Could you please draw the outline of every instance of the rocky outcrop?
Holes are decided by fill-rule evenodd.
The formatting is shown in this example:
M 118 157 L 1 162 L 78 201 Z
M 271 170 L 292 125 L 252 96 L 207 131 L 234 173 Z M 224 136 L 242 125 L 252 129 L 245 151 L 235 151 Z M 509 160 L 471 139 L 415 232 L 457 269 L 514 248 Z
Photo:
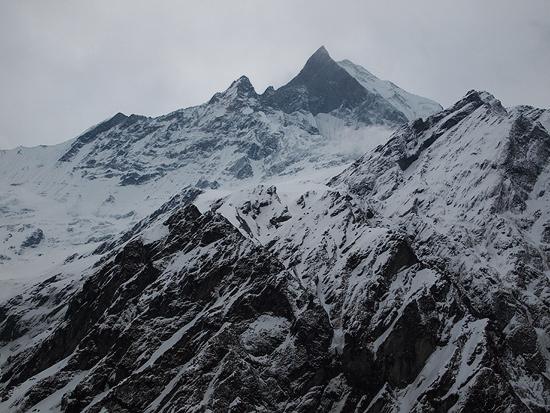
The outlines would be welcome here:
M 205 105 L 151 120 L 119 116 L 74 142 L 73 155 L 57 165 L 69 174 L 87 173 L 84 183 L 96 181 L 102 207 L 108 209 L 133 199 L 128 195 L 150 189 L 143 202 L 160 202 L 116 236 L 91 240 L 95 249 L 73 251 L 53 273 L 0 305 L 0 411 L 15 412 L 55 409 L 66 412 L 257 411 L 277 412 L 394 411 L 547 411 L 550 404 L 549 358 L 550 326 L 550 219 L 549 112 L 527 107 L 506 109 L 489 93 L 472 91 L 448 110 L 404 124 L 387 142 L 364 155 L 327 184 L 304 177 L 251 185 L 250 178 L 262 170 L 267 174 L 287 173 L 299 168 L 303 152 L 321 168 L 331 140 L 320 135 L 315 116 L 327 110 L 325 121 L 352 119 L 371 123 L 371 94 L 321 48 L 288 86 L 258 95 L 244 76 Z M 38 225 L 11 225 L 3 243 L 20 245 Z M 34 233 L 28 250 L 41 251 L 43 234 Z M 118 219 L 111 215 L 95 212 L 107 228 Z M 75 219 L 69 227 L 71 236 L 88 221 Z M 102 189 L 111 178 L 116 180 L 116 195 Z M 385 110 L 378 110 L 377 119 L 392 123 Z M 74 215 L 84 203 L 79 197 L 70 210 Z M 49 245 L 61 241 L 46 230 Z M 189 166 L 180 180 L 181 164 Z
M 291 277 L 281 264 L 264 249 L 248 241 L 225 219 L 214 213 L 201 215 L 193 205 L 173 214 L 164 224 L 169 230 L 168 236 L 149 245 L 137 239 L 131 241 L 86 281 L 81 290 L 70 299 L 65 313 L 57 328 L 37 346 L 10 359 L 3 372 L 3 400 L 9 397 L 9 390 L 48 368 L 53 373 L 46 379 L 30 387 L 25 397 L 10 407 L 23 411 L 66 386 L 77 376 L 80 382 L 66 393 L 62 402 L 63 412 L 80 411 L 88 406 L 90 411 L 99 411 L 103 408 L 119 411 L 144 411 L 148 406 L 156 410 L 163 406 L 186 410 L 199 406 L 210 407 L 217 411 L 228 411 L 232 404 L 247 410 L 263 407 L 272 410 L 289 397 L 298 399 L 312 388 L 327 381 L 319 372 L 324 369 L 332 333 L 327 316 L 306 291 L 289 287 Z M 97 404 L 93 401 L 107 389 L 111 389 Z
M 310 58 L 299 74 L 286 85 L 274 91 L 268 90 L 265 94 L 264 100 L 287 113 L 292 113 L 300 110 L 311 112 L 314 116 L 320 113 L 328 113 L 340 111 L 355 111 L 358 119 L 367 124 L 387 123 L 398 125 L 408 122 L 406 116 L 389 103 L 381 96 L 368 90 L 343 68 L 332 59 L 325 48 L 321 46 Z
M 21 244 L 21 248 L 27 248 L 29 247 L 34 248 L 38 246 L 44 239 L 45 237 L 43 231 L 39 228 L 37 228 L 28 238 Z

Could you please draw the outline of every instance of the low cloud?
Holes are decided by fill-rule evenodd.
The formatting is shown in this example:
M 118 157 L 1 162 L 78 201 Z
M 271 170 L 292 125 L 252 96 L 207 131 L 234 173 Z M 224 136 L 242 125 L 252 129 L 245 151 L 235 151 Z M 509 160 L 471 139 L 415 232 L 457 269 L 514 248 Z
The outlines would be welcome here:
M 392 129 L 382 126 L 371 126 L 363 128 L 357 129 L 348 128 L 344 128 L 341 135 L 337 141 L 337 147 L 340 152 L 354 159 L 357 159 L 377 146 L 386 143 L 394 131 L 396 129 Z
M 333 148 L 334 152 L 348 156 L 353 159 L 357 159 L 367 152 L 379 145 L 386 143 L 396 128 L 391 128 L 381 125 L 364 126 L 359 128 L 352 126 L 345 125 L 343 120 L 328 114 L 318 114 L 315 118 L 317 127 L 322 135 L 329 137 L 334 146 Z

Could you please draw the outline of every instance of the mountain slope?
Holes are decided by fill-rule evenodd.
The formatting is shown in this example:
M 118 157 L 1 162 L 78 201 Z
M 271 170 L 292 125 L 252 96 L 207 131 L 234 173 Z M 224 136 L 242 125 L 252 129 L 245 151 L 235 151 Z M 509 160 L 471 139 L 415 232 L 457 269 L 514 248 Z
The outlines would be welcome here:
M 178 196 L 142 222 L 87 273 L 84 285 L 55 288 L 56 278 L 1 308 L 4 343 L 14 343 L 2 368 L 2 409 L 12 411 L 59 406 L 62 411 L 203 411 L 441 411 L 545 411 L 550 404 L 549 351 L 550 289 L 547 228 L 550 224 L 549 111 L 524 107 L 505 109 L 489 93 L 472 91 L 454 106 L 438 114 L 402 126 L 385 145 L 377 147 L 324 185 L 308 178 L 281 179 L 273 185 L 251 183 L 217 198 L 219 190 L 189 198 Z
M 550 139 L 547 127 L 548 112 L 524 106 L 506 110 L 489 93 L 472 91 L 453 107 L 424 121 L 419 120 L 400 129 L 387 144 L 368 154 L 353 167 L 332 181 L 334 185 L 343 184 L 378 212 L 382 222 L 390 222 L 411 236 L 411 246 L 422 262 L 445 273 L 449 285 L 456 289 L 469 314 L 460 321 L 478 320 L 484 324 L 479 336 L 469 345 L 484 353 L 489 365 L 481 364 L 479 369 L 470 369 L 468 380 L 469 393 L 495 400 L 492 408 L 503 405 L 497 398 L 506 397 L 505 407 L 512 397 L 517 399 L 512 405 L 519 411 L 544 411 L 549 404 L 548 355 L 550 286 L 547 238 L 543 235 L 548 224 L 548 198 Z M 429 380 L 410 385 L 401 395 L 401 400 L 409 398 L 411 393 L 418 395 L 419 389 L 439 388 L 444 376 L 425 375 Z M 467 410 L 475 404 L 468 392 L 458 397 L 458 405 Z M 493 387 L 483 388 L 489 379 Z M 445 361 L 438 366 L 445 371 Z
M 355 64 L 348 60 L 344 60 L 337 63 L 343 68 L 359 82 L 366 89 L 371 92 L 377 93 L 404 115 L 409 121 L 421 118 L 425 118 L 444 109 L 439 104 L 429 99 L 417 96 L 405 91 L 389 81 L 382 81 L 362 67 Z
M 214 188 L 228 189 L 246 182 L 254 182 L 347 164 L 388 137 L 406 118 L 380 97 L 369 92 L 335 63 L 323 48 L 310 58 L 301 73 L 285 87 L 258 95 L 246 77 L 239 78 L 224 92 L 218 93 L 207 103 L 154 118 L 120 113 L 88 130 L 76 139 L 54 147 L 22 148 L 11 151 L 0 151 L 0 209 L 0 277 L 17 289 L 23 274 L 38 282 L 54 275 L 57 267 L 70 257 L 87 255 L 106 242 L 110 242 L 153 212 L 179 192 L 194 187 L 198 192 Z M 293 106 L 282 98 L 291 89 L 294 97 L 324 102 L 321 106 Z M 362 100 L 352 100 L 349 91 L 351 84 Z M 365 109 L 366 95 L 377 104 Z M 303 91 L 297 84 L 309 85 Z
M 524 106 L 506 109 L 488 92 L 472 91 L 449 109 L 402 124 L 388 140 L 355 160 L 335 144 L 352 129 L 361 133 L 395 122 L 396 105 L 383 97 L 346 64 L 336 64 L 322 47 L 308 62 L 301 73 L 283 88 L 258 95 L 244 76 L 203 105 L 153 119 L 119 114 L 64 145 L 0 153 L 12 169 L 2 171 L 7 234 L 3 244 L 10 247 L 2 268 L 18 271 L 33 253 L 41 268 L 12 276 L 20 292 L 0 299 L 0 411 L 124 412 L 209 411 L 383 412 L 392 411 L 544 412 L 550 405 L 550 111 Z M 421 111 L 420 100 L 411 99 L 408 108 Z

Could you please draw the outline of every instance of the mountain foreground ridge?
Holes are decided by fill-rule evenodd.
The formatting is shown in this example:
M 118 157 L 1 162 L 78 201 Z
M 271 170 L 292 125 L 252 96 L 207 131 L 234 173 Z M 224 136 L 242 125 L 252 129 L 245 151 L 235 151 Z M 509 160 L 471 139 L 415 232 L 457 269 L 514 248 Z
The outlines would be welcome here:
M 203 105 L 153 119 L 119 114 L 64 145 L 0 152 L 3 193 L 3 268 L 16 273 L 0 280 L 15 296 L 5 292 L 0 303 L 0 411 L 123 412 L 200 411 L 295 411 L 299 412 L 468 411 L 543 412 L 550 406 L 550 111 L 524 106 L 505 108 L 489 92 L 471 91 L 448 110 L 396 88 L 350 62 L 335 63 L 322 47 L 287 85 L 258 95 L 245 76 Z M 341 140 L 372 137 L 381 128 L 394 130 L 390 137 L 357 158 L 337 145 Z M 44 267 L 46 253 L 52 268 Z M 69 223 L 59 217 L 68 212 Z

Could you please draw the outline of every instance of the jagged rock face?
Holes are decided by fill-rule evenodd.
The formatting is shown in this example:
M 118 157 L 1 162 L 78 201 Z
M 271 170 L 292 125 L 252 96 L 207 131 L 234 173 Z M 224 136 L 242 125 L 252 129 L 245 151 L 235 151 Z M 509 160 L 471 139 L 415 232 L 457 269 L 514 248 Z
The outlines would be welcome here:
M 225 219 L 214 213 L 202 215 L 192 205 L 171 216 L 164 224 L 169 230 L 168 236 L 147 245 L 138 239 L 130 242 L 102 266 L 69 301 L 65 314 L 55 331 L 36 347 L 9 360 L 2 378 L 6 389 L 26 381 L 39 372 L 48 369 L 53 374 L 29 388 L 25 396 L 9 408 L 24 411 L 68 384 L 61 407 L 64 412 L 81 411 L 88 406 L 88 411 L 144 411 L 148 408 L 157 411 L 166 408 L 189 411 L 210 407 L 216 411 L 229 411 L 231 407 L 249 411 L 263 408 L 275 410 L 279 404 L 291 398 L 298 400 L 312 388 L 327 379 L 315 372 L 325 370 L 332 330 L 325 313 L 306 291 L 290 286 L 292 279 L 283 266 L 262 248 L 247 240 Z M 92 403 L 97 395 L 104 395 L 99 403 Z M 4 391 L 3 400 L 10 395 Z
M 471 290 L 460 265 L 445 265 L 444 257 L 436 257 L 439 248 L 450 248 L 442 234 L 431 234 L 433 239 L 420 242 L 401 225 L 390 229 L 384 226 L 383 210 L 374 202 L 369 202 L 370 214 L 353 196 L 340 194 L 340 190 L 321 193 L 309 190 L 293 204 L 286 204 L 275 187 L 257 189 L 246 195 L 224 201 L 235 207 L 231 221 L 245 233 L 265 244 L 319 301 L 329 317 L 333 332 L 330 350 L 335 368 L 328 387 L 338 389 L 337 396 L 346 410 L 373 411 L 445 411 L 450 410 L 478 411 L 505 407 L 511 411 L 537 410 L 548 404 L 542 357 L 546 332 L 542 332 L 545 316 L 540 316 L 536 325 L 513 323 L 520 337 L 510 345 L 505 338 L 517 305 L 506 286 L 492 287 L 493 296 L 480 297 L 480 292 Z M 500 356 L 504 350 L 538 361 L 524 369 Z M 284 212 L 289 219 L 279 226 L 269 225 Z M 536 395 L 529 395 L 521 380 L 538 389 Z M 483 309 L 475 299 L 476 295 L 485 301 Z M 523 378 L 510 380 L 510 371 Z M 215 204 L 218 210 L 229 213 L 223 205 Z M 241 205 L 235 203 L 237 199 L 249 199 Z M 319 393 L 320 406 L 325 406 Z M 487 387 L 487 379 L 494 385 Z M 487 282 L 496 283 L 488 276 Z
M 301 109 L 310 111 L 315 115 L 321 112 L 328 113 L 344 105 L 354 107 L 367 98 L 366 90 L 350 75 L 339 67 L 337 63 L 331 58 L 325 48 L 321 47 L 308 61 L 300 73 L 286 85 L 275 92 L 275 101 L 284 111 L 290 113 Z
M 323 48 L 311 57 L 300 74 L 286 86 L 277 90 L 270 88 L 262 95 L 258 95 L 247 77 L 238 78 L 225 92 L 215 94 L 207 103 L 154 118 L 120 113 L 90 129 L 74 140 L 54 147 L 22 148 L 15 151 L 0 151 L 0 212 L 0 239 L 4 240 L 0 254 L 0 277 L 3 269 L 9 274 L 20 263 L 31 259 L 40 262 L 36 267 L 51 266 L 50 256 L 58 266 L 75 253 L 82 256 L 106 243 L 114 243 L 120 234 L 137 224 L 182 190 L 194 187 L 200 189 L 229 188 L 262 180 L 347 164 L 378 143 L 382 134 L 384 139 L 408 119 L 381 95 L 368 90 L 334 61 Z M 39 227 L 44 232 L 44 240 L 35 248 L 20 248 Z M 289 92 L 294 100 L 306 103 L 294 105 L 285 97 Z M 414 107 L 417 98 L 412 95 L 408 98 Z
M 528 107 L 506 109 L 489 93 L 472 91 L 450 109 L 403 125 L 386 144 L 378 146 L 326 183 L 304 175 L 265 183 L 251 183 L 261 169 L 268 177 L 297 170 L 301 152 L 324 167 L 334 164 L 313 159 L 331 145 L 330 136 L 319 134 L 322 125 L 337 128 L 350 119 L 372 123 L 366 81 L 350 64 L 337 64 L 320 48 L 290 85 L 258 95 L 244 76 L 205 105 L 154 119 L 119 115 L 48 155 L 60 172 L 85 173 L 84 182 L 96 183 L 102 207 L 113 211 L 117 203 L 138 202 L 130 195 L 148 190 L 147 205 L 120 234 L 92 242 L 94 250 L 72 252 L 50 276 L 0 304 L 0 411 L 34 411 L 95 412 L 226 411 L 367 412 L 408 411 L 547 411 L 550 405 L 549 358 L 550 327 L 550 164 L 550 112 Z M 12 227 L 5 241 L 38 253 L 53 243 L 50 225 Z M 180 164 L 199 166 L 179 180 Z M 340 81 L 340 90 L 325 89 L 327 82 Z M 49 189 L 57 194 L 67 190 L 49 183 Z M 115 180 L 117 191 L 100 189 Z M 39 160 L 44 149 L 37 149 L 33 154 Z M 14 191 L 26 184 L 15 181 Z
M 407 123 L 407 117 L 378 94 L 368 90 L 362 85 L 350 74 L 331 58 L 325 48 L 321 47 L 308 61 L 300 73 L 286 85 L 272 93 L 268 92 L 267 97 L 286 113 L 291 113 L 301 109 L 315 114 L 336 112 L 340 117 L 342 112 L 356 110 L 357 118 L 366 124 L 387 122 L 397 124 Z
M 467 316 L 461 316 L 461 320 L 477 319 L 478 326 L 484 324 L 483 329 L 468 338 L 484 355 L 478 369 L 471 369 L 469 381 L 472 390 L 457 398 L 456 404 L 467 411 L 488 398 L 495 398 L 494 402 L 478 405 L 477 410 L 500 408 L 505 405 L 512 411 L 542 411 L 548 406 L 547 353 L 546 344 L 549 336 L 550 302 L 546 244 L 542 235 L 548 218 L 548 148 L 550 137 L 546 128 L 548 112 L 526 107 L 505 110 L 490 94 L 472 91 L 453 107 L 424 121 L 413 122 L 399 130 L 387 145 L 378 148 L 331 182 L 333 186 L 343 184 L 379 214 L 381 221 L 391 222 L 411 237 L 411 246 L 422 263 L 443 272 L 462 300 Z M 425 383 L 425 389 L 442 385 Z M 495 386 L 484 387 L 489 379 Z M 500 396 L 506 401 L 498 402 Z
M 339 250 L 350 258 L 343 260 L 325 260 L 327 244 L 337 240 L 325 235 L 318 246 L 311 243 L 319 234 L 305 234 L 282 249 L 275 240 L 268 250 L 246 238 L 226 219 L 212 211 L 201 215 L 193 205 L 179 211 L 161 224 L 169 233 L 148 244 L 139 237 L 130 241 L 118 252 L 111 255 L 70 299 L 56 328 L 33 348 L 15 355 L 4 366 L 2 380 L 4 387 L 3 401 L 6 408 L 24 411 L 45 402 L 61 390 L 64 394 L 61 405 L 62 411 L 100 411 L 104 408 L 116 411 L 160 411 L 164 409 L 191 411 L 208 408 L 214 411 L 253 410 L 330 411 L 340 405 L 347 409 L 360 405 L 366 397 L 373 397 L 385 381 L 402 384 L 414 378 L 435 345 L 434 335 L 440 325 L 433 303 L 407 303 L 401 315 L 387 312 L 396 305 L 388 299 L 388 293 L 400 300 L 401 289 L 407 288 L 402 278 L 424 271 L 405 240 L 381 228 L 371 228 L 372 234 L 360 235 L 368 226 L 367 219 L 349 197 L 330 192 L 316 200 L 329 210 L 318 217 L 338 217 L 338 223 L 348 223 Z M 371 310 L 379 307 L 385 323 L 404 324 L 408 335 L 396 334 L 385 337 L 383 328 L 367 333 L 382 343 L 379 349 L 366 348 L 358 335 L 371 330 Z M 267 207 L 280 201 L 275 186 L 258 192 L 263 201 L 246 204 L 241 210 L 246 219 L 261 220 Z M 311 194 L 296 205 L 305 215 L 316 212 L 311 203 L 315 197 Z M 419 343 L 404 355 L 394 350 L 412 337 Z M 287 209 L 285 219 L 272 222 L 281 229 L 293 219 Z M 48 376 L 37 382 L 32 378 L 47 368 Z M 343 297 L 343 285 L 353 290 L 352 297 Z M 300 243 L 311 244 L 310 248 L 300 251 L 295 248 Z M 341 273 L 341 285 L 330 278 Z M 11 399 L 9 395 L 21 393 L 25 389 L 23 397 Z M 320 272 L 322 262 L 327 262 L 327 271 Z M 365 246 L 367 239 L 378 244 Z

